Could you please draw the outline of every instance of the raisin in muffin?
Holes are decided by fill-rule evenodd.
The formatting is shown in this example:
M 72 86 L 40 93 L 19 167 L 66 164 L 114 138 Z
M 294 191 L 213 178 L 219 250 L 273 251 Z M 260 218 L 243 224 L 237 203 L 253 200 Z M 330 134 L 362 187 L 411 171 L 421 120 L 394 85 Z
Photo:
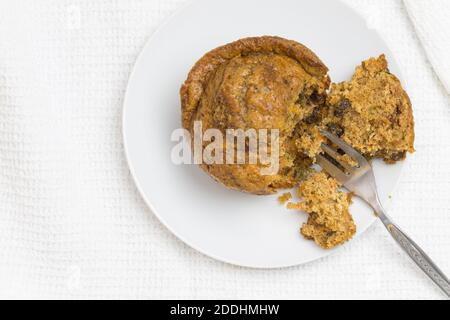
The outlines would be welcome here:
M 402 160 L 406 157 L 407 152 L 414 152 L 414 122 L 410 99 L 402 87 L 400 82 L 394 75 L 389 72 L 388 65 L 385 56 L 381 55 L 378 59 L 372 58 L 364 62 L 356 69 L 355 73 L 350 81 L 340 83 L 332 85 L 327 101 L 329 108 L 329 113 L 324 125 L 331 131 L 369 158 L 381 158 L 390 163 Z
M 199 60 L 190 72 L 187 79 L 181 89 L 182 113 L 182 126 L 193 133 L 194 122 L 202 121 L 203 131 L 211 128 L 218 129 L 225 135 L 227 129 L 279 129 L 279 172 L 274 175 L 261 175 L 261 164 L 246 164 L 240 165 L 224 164 L 200 165 L 206 172 L 218 181 L 230 188 L 255 194 L 273 194 L 279 189 L 290 188 L 297 184 L 298 178 L 313 162 L 307 153 L 297 151 L 320 147 L 318 129 L 313 127 L 315 108 L 326 104 L 326 91 L 329 87 L 328 69 L 314 53 L 300 43 L 277 37 L 264 36 L 243 39 L 218 48 L 208 53 Z M 300 141 L 298 128 L 305 125 L 310 126 L 302 129 L 304 142 Z M 305 138 L 310 135 L 310 139 Z

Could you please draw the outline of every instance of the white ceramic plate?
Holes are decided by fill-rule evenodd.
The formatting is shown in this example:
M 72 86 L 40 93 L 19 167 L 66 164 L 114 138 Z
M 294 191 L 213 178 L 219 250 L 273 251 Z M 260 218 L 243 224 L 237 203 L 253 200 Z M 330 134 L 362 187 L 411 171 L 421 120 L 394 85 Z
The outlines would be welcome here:
M 193 64 L 205 53 L 216 47 L 247 36 L 275 35 L 298 41 L 308 46 L 329 66 L 333 81 L 348 80 L 357 64 L 366 58 L 384 53 L 388 56 L 391 70 L 398 75 L 399 71 L 390 51 L 378 34 L 368 28 L 360 16 L 339 1 L 333 0 L 244 0 L 196 0 L 181 10 L 164 24 L 149 40 L 138 60 L 130 79 L 124 103 L 123 131 L 126 156 L 133 176 L 140 192 L 152 211 L 168 229 L 188 245 L 213 258 L 236 265 L 259 268 L 273 268 L 297 265 L 323 257 L 334 251 L 322 250 L 312 242 L 302 238 L 299 233 L 300 226 L 306 219 L 306 215 L 298 212 L 291 212 L 278 204 L 275 196 L 254 196 L 225 189 L 195 166 L 177 166 L 172 163 L 170 153 L 175 143 L 171 142 L 171 132 L 180 126 L 180 112 L 179 89 Z M 390 166 L 377 162 L 375 168 L 382 201 L 387 205 L 389 195 L 393 190 L 400 174 L 401 164 Z M 358 234 L 364 232 L 375 220 L 371 210 L 358 199 L 351 207 L 358 229 Z

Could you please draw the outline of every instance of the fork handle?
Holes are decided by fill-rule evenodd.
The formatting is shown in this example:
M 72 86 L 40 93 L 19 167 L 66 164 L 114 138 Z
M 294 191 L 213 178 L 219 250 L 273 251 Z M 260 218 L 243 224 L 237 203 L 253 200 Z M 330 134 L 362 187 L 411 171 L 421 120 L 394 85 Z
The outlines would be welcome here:
M 383 221 L 387 229 L 395 240 L 402 248 L 411 258 L 427 275 L 436 285 L 442 289 L 449 298 L 450 296 L 450 281 L 425 252 L 407 235 L 397 226 L 388 220 L 389 221 Z

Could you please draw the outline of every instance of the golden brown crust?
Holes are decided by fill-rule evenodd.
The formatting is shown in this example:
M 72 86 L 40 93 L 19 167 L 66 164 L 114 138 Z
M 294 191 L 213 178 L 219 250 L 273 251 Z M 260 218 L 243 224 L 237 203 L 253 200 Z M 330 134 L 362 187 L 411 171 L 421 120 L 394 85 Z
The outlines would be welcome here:
M 300 43 L 274 36 L 264 36 L 260 37 L 252 37 L 241 39 L 217 48 L 204 55 L 194 66 L 190 72 L 187 79 L 181 88 L 180 92 L 182 108 L 182 123 L 184 128 L 189 129 L 193 113 L 195 112 L 206 85 L 210 78 L 217 70 L 219 66 L 238 56 L 243 56 L 254 53 L 271 53 L 284 55 L 293 59 L 300 63 L 307 72 L 316 77 L 321 77 L 326 76 L 328 69 L 320 59 L 309 49 Z

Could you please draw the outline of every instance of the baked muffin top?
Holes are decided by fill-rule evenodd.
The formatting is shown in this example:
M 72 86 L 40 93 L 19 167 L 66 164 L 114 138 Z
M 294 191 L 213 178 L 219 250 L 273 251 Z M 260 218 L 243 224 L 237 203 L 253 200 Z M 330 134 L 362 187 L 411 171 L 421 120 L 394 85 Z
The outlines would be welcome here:
M 303 85 L 303 81 L 309 78 L 318 78 L 324 82 L 328 69 L 318 57 L 310 50 L 300 43 L 278 37 L 268 36 L 245 38 L 217 48 L 204 55 L 193 67 L 181 89 L 182 117 L 183 128 L 189 129 L 203 103 L 215 104 L 220 101 L 224 104 L 230 104 L 230 111 L 240 111 L 244 114 L 247 109 L 255 109 L 262 108 L 272 113 L 265 115 L 273 119 L 277 118 L 277 109 L 286 109 L 285 101 L 297 99 Z M 214 101 L 212 95 L 220 91 L 219 101 Z M 245 123 L 246 119 L 236 119 L 238 124 Z M 269 118 L 265 118 L 265 123 L 269 123 Z M 254 106 L 254 101 L 259 106 Z
M 229 129 L 278 129 L 280 136 L 279 140 L 280 146 L 279 170 L 277 175 L 261 175 L 261 164 L 226 165 L 200 165 L 204 170 L 218 181 L 231 188 L 256 194 L 271 194 L 282 188 L 288 188 L 295 185 L 299 174 L 311 164 L 311 160 L 297 151 L 294 134 L 295 129 L 301 121 L 310 116 L 317 104 L 325 103 L 325 95 L 330 83 L 327 73 L 328 69 L 314 53 L 300 43 L 276 37 L 266 36 L 242 39 L 218 48 L 206 54 L 195 64 L 181 90 L 182 114 L 182 126 L 192 132 L 194 121 L 201 121 L 203 130 L 218 129 L 224 132 Z

